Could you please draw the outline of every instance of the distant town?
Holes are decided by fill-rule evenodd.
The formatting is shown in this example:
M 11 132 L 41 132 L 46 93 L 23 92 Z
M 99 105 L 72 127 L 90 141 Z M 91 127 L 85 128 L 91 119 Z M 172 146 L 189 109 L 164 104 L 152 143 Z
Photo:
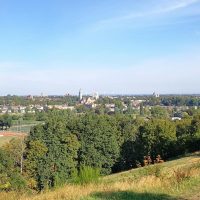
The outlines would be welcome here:
M 81 88 L 77 94 L 78 95 L 72 95 L 68 94 L 64 95 L 53 95 L 45 96 L 42 94 L 39 96 L 35 96 L 29 95 L 25 96 L 9 95 L 0 97 L 0 115 L 9 114 L 15 116 L 25 115 L 29 116 L 34 115 L 37 113 L 45 112 L 52 109 L 63 110 L 70 110 L 79 113 L 83 113 L 91 111 L 95 112 L 99 114 L 101 113 L 110 115 L 118 113 L 129 114 L 136 118 L 138 116 L 142 116 L 147 118 L 154 117 L 159 117 L 170 118 L 173 120 L 180 120 L 184 117 L 189 116 L 191 112 L 193 112 L 199 108 L 200 104 L 200 95 L 160 95 L 154 91 L 151 95 L 99 95 L 98 91 L 90 95 L 85 95 Z

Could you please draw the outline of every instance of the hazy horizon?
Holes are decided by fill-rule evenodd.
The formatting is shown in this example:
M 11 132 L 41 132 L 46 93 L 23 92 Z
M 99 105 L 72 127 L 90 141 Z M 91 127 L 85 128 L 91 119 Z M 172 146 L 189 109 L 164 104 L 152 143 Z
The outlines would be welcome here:
M 77 94 L 77 92 L 61 94 L 46 94 L 42 93 L 38 94 L 29 94 L 31 93 L 23 94 L 8 94 L 0 95 L 1 97 L 5 96 L 5 97 L 10 95 L 11 96 L 27 97 L 28 96 L 38 97 L 43 96 L 43 97 L 54 96 L 68 96 L 66 95 L 73 96 L 79 96 L 79 90 Z M 99 96 L 151 96 L 155 94 L 153 93 L 98 93 Z M 200 93 L 154 93 L 156 94 L 160 96 L 200 96 Z M 86 96 L 92 96 L 98 91 L 94 91 L 90 93 L 82 93 L 83 97 Z
M 38 95 L 42 93 L 48 95 L 63 94 L 77 94 L 80 87 L 86 94 L 91 94 L 96 91 L 100 94 L 151 94 L 155 92 L 161 94 L 200 94 L 200 55 L 200 0 L 143 0 L 139 1 L 133 0 L 110 0 L 94 1 L 88 0 L 82 1 L 46 0 L 42 1 L 36 0 L 27 1 L 23 0 L 18 1 L 2 0 L 0 4 L 0 25 L 1 29 L 0 38 L 0 71 L 1 77 L 0 84 L 1 88 L 0 95 L 14 94 L 19 95 Z

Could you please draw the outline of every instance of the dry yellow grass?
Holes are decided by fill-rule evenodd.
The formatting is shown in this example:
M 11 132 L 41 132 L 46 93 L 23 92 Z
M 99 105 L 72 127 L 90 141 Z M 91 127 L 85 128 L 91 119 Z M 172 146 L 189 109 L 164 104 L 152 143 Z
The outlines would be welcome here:
M 37 195 L 18 194 L 14 192 L 8 193 L 4 192 L 0 194 L 0 200 L 63 200 L 78 200 L 85 197 L 85 198 L 95 193 L 101 192 L 102 193 L 107 192 L 111 192 L 132 191 L 138 193 L 152 192 L 166 194 L 174 196 L 179 195 L 184 191 L 190 190 L 195 184 L 200 183 L 200 167 L 196 167 L 199 162 L 200 166 L 200 157 L 196 157 L 189 160 L 191 161 L 186 163 L 184 161 L 174 166 L 174 160 L 171 164 L 164 164 L 161 172 L 159 176 L 153 175 L 144 175 L 137 179 L 132 178 L 131 174 L 137 173 L 137 169 L 135 170 L 131 170 L 130 172 L 122 173 L 107 177 L 102 179 L 101 183 L 97 184 L 89 184 L 84 186 L 78 185 L 74 185 L 70 184 L 60 188 L 51 191 L 47 191 Z M 113 181 L 108 182 L 109 179 Z M 187 182 L 191 180 L 193 182 Z M 143 170 L 142 168 L 138 170 Z M 123 175 L 125 178 L 123 179 Z M 128 173 L 130 176 L 129 178 Z
M 85 186 L 73 185 L 66 185 L 65 187 L 52 191 L 48 191 L 38 195 L 28 197 L 27 195 L 18 195 L 15 193 L 4 193 L 1 195 L 1 199 L 6 199 L 11 200 L 9 199 L 22 200 L 73 200 L 77 200 L 90 195 L 94 193 L 101 192 L 108 192 L 113 191 L 111 192 L 128 191 L 132 191 L 136 192 L 141 193 L 152 191 L 156 192 L 157 191 L 166 193 L 171 194 L 169 193 L 174 193 L 173 189 L 172 184 L 173 177 L 170 179 L 163 180 L 154 176 L 146 176 L 148 177 L 143 177 L 139 180 L 138 181 L 130 180 L 119 182 L 112 183 L 108 184 L 103 183 L 95 185 L 94 184 L 90 184 Z M 192 175 L 196 177 L 200 175 L 200 170 L 192 170 Z
M 132 180 L 120 182 L 118 182 L 111 184 L 105 184 L 103 183 L 95 185 L 93 184 L 89 184 L 85 186 L 73 185 L 66 185 L 65 187 L 51 191 L 45 192 L 41 194 L 35 196 L 29 197 L 25 195 L 16 195 L 16 193 L 2 193 L 1 198 L 4 199 L 28 200 L 66 200 L 77 200 L 83 197 L 89 196 L 90 194 L 98 192 L 109 192 L 133 190 L 139 192 L 145 192 L 145 191 L 154 189 L 162 186 L 162 183 L 160 179 L 153 176 L 147 176 L 149 177 L 144 177 L 139 180 L 139 181 L 135 182 Z

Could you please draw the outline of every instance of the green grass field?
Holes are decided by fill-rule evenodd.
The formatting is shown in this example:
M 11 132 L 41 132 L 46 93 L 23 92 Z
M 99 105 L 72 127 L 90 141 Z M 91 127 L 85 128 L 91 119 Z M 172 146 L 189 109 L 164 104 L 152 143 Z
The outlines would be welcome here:
M 0 193 L 0 199 L 13 200 L 13 199 L 18 200 L 199 200 L 200 192 L 200 153 L 194 153 L 175 160 L 155 165 L 149 166 L 111 175 L 110 176 L 102 177 L 98 183 L 94 184 L 79 185 L 75 184 L 67 184 L 66 186 L 49 191 L 46 191 L 40 194 L 32 194 L 12 192 L 8 193 L 4 192 Z
M 9 131 L 18 132 L 29 133 L 31 129 L 31 127 L 35 126 L 35 125 L 43 123 L 43 122 L 40 121 L 24 120 L 20 122 L 16 120 L 16 121 L 14 120 L 12 125 L 10 129 L 9 130 Z

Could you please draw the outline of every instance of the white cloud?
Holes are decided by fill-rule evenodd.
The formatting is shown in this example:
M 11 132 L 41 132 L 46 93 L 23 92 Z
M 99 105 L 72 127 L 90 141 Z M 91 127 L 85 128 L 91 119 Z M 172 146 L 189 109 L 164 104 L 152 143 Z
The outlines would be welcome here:
M 154 17 L 158 15 L 165 14 L 179 10 L 186 8 L 192 5 L 193 4 L 200 2 L 200 0 L 169 0 L 165 1 L 162 1 L 162 3 L 153 8 L 149 8 L 149 10 L 138 12 L 134 11 L 126 15 L 122 16 L 118 16 L 111 18 L 98 21 L 94 26 L 93 29 L 97 31 L 106 28 L 111 27 L 114 25 L 118 26 L 121 23 L 132 21 L 140 19 L 145 19 L 150 17 Z
M 169 1 L 171 2 L 168 6 L 164 7 L 163 7 L 159 10 L 155 12 L 157 13 L 162 13 L 174 11 L 180 9 L 185 8 L 195 3 L 199 2 L 199 0 L 172 0 L 174 1 Z

